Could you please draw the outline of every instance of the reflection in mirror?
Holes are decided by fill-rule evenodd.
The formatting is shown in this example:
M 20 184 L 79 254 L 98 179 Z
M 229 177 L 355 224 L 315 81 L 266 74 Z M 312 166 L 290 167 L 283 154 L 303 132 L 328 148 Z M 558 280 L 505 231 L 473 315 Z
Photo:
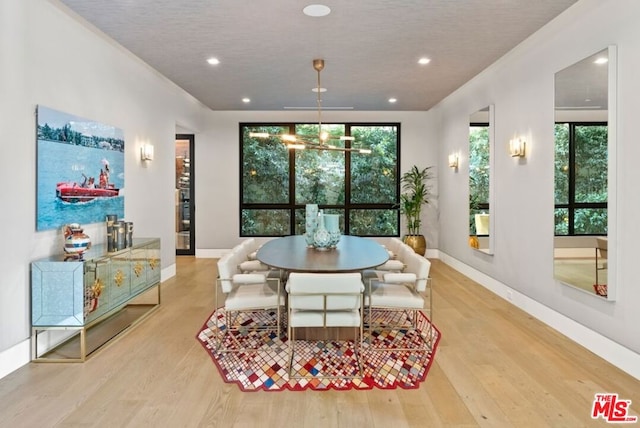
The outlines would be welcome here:
M 612 126 L 612 113 L 609 106 L 615 103 L 610 98 L 615 91 L 610 90 L 610 76 L 614 76 L 611 48 L 596 53 L 556 73 L 555 78 L 555 215 L 554 276 L 558 281 L 612 300 L 607 243 L 611 210 L 609 170 L 609 162 L 613 140 L 610 130 Z
M 493 235 L 490 211 L 492 198 L 491 183 L 491 170 L 493 150 L 493 120 L 494 110 L 492 105 L 471 114 L 469 123 L 469 246 L 489 254 L 493 254 L 492 239 Z

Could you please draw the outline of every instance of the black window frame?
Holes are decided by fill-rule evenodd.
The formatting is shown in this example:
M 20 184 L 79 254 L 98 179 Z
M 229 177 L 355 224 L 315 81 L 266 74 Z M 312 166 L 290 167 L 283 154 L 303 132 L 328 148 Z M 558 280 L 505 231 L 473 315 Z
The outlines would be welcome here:
M 323 122 L 323 126 L 344 125 L 346 136 L 350 136 L 352 127 L 395 127 L 397 131 L 396 162 L 395 174 L 396 178 L 396 199 L 393 203 L 361 204 L 351 203 L 351 156 L 372 156 L 372 154 L 352 154 L 352 152 L 345 152 L 345 205 L 338 205 L 320 204 L 318 209 L 337 209 L 344 210 L 344 233 L 350 235 L 350 210 L 374 210 L 379 209 L 396 211 L 397 233 L 391 235 L 369 234 L 361 234 L 357 236 L 374 237 L 399 237 L 401 232 L 400 212 L 399 208 L 401 185 L 400 179 L 401 141 L 401 122 Z M 239 122 L 239 237 L 276 237 L 289 235 L 275 235 L 247 234 L 243 233 L 243 211 L 253 209 L 273 209 L 289 211 L 289 229 L 294 235 L 296 230 L 296 211 L 305 209 L 305 204 L 298 204 L 295 200 L 295 150 L 289 150 L 288 154 L 289 170 L 289 202 L 283 203 L 266 204 L 262 203 L 244 203 L 244 190 L 243 181 L 244 173 L 243 150 L 243 128 L 248 127 L 279 127 L 288 128 L 292 134 L 298 125 L 318 125 L 313 122 Z M 346 140 L 345 147 L 349 148 L 352 141 Z
M 567 209 L 568 223 L 567 234 L 559 234 L 555 233 L 556 229 L 555 220 L 554 223 L 554 236 L 560 237 L 579 236 L 603 236 L 607 234 L 580 233 L 576 235 L 575 230 L 575 214 L 577 210 L 584 209 L 606 209 L 608 214 L 608 202 L 576 202 L 575 198 L 576 192 L 576 162 L 575 164 L 576 152 L 575 129 L 578 126 L 608 126 L 608 122 L 604 121 L 594 122 L 572 121 L 556 121 L 554 124 L 554 134 L 556 125 L 568 125 L 569 129 L 568 144 L 568 164 L 569 168 L 568 175 L 568 193 L 567 198 L 568 202 L 560 204 L 555 202 L 555 176 L 554 179 L 554 213 L 559 209 Z M 555 157 L 555 140 L 554 142 L 554 159 Z

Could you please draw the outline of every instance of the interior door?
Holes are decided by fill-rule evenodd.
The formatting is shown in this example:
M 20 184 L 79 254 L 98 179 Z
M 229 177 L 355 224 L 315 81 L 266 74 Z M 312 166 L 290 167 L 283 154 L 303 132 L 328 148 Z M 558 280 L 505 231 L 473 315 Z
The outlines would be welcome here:
M 176 255 L 195 255 L 195 200 L 193 168 L 194 150 L 194 134 L 177 134 L 175 146 L 175 162 L 176 166 L 175 179 L 175 207 L 176 211 L 175 215 L 176 221 Z

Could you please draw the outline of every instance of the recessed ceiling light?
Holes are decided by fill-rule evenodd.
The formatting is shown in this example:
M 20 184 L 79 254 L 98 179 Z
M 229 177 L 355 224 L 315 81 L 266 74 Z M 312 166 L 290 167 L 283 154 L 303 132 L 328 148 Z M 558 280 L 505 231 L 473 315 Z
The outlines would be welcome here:
M 599 57 L 593 62 L 596 64 L 604 64 L 608 62 L 608 58 L 603 57 Z
M 207 58 L 207 62 L 211 65 L 217 65 L 221 62 L 217 59 L 218 58 L 212 57 L 208 59 Z
M 332 11 L 328 6 L 319 4 L 312 4 L 303 8 L 303 13 L 308 16 L 315 17 L 322 17 L 327 15 Z
M 423 57 L 418 60 L 418 63 L 422 65 L 428 64 L 431 60 L 429 58 Z
M 250 101 L 250 98 L 246 98 L 246 97 L 242 99 L 242 102 L 245 103 L 250 103 L 251 99 Z
M 313 89 L 312 87 L 312 92 L 316 92 L 314 93 L 320 92 L 322 93 L 327 91 L 327 89 L 322 87 L 320 88 L 314 87 Z
M 396 103 L 397 101 L 397 99 L 395 98 L 389 98 L 388 102 L 391 103 Z

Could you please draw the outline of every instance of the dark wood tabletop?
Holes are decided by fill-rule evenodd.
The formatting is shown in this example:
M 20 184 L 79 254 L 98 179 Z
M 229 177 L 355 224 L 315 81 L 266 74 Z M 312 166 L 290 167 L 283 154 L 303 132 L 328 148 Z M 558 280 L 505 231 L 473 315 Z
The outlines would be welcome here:
M 324 251 L 308 248 L 304 236 L 297 235 L 273 239 L 265 243 L 257 252 L 257 259 L 263 263 L 272 267 L 294 272 L 354 272 L 378 266 L 386 262 L 389 256 L 385 248 L 372 239 L 346 235 L 342 236 L 336 248 Z

